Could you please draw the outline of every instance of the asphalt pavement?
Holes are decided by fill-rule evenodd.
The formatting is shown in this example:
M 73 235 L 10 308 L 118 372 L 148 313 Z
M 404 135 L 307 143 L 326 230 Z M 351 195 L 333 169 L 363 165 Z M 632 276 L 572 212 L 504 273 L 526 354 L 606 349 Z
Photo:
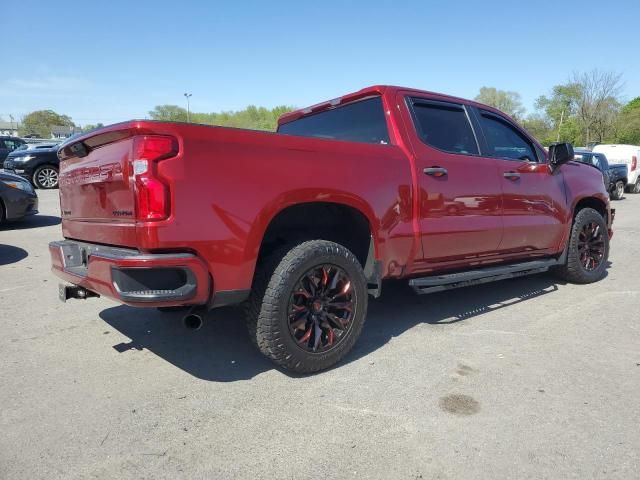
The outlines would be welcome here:
M 401 283 L 384 284 L 382 298 L 370 303 L 368 319 L 356 348 L 337 368 L 311 376 L 293 376 L 276 369 L 251 346 L 239 312 L 230 308 L 211 312 L 200 332 L 183 330 L 179 314 L 129 308 L 103 298 L 62 303 L 57 300 L 57 280 L 49 271 L 48 241 L 61 238 L 57 191 L 39 191 L 41 215 L 0 228 L 0 313 L 4 333 L 0 337 L 0 479 L 112 478 L 303 479 L 335 478 L 392 479 L 639 479 L 640 473 L 640 194 L 613 203 L 617 213 L 607 278 L 593 285 L 569 285 L 547 274 L 418 297 Z

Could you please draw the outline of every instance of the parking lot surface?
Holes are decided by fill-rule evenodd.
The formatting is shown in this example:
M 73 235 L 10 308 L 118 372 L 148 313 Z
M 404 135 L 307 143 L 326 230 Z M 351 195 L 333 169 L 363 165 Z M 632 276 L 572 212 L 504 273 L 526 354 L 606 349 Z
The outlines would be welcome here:
M 0 299 L 3 333 L 0 337 L 0 479 L 73 478 L 209 478 L 270 479 L 365 478 L 372 479 L 485 478 L 584 478 L 631 479 L 640 476 L 640 194 L 612 203 L 617 210 L 607 278 L 593 285 L 567 285 L 546 274 L 418 297 L 401 284 L 384 284 L 382 299 L 372 301 L 363 335 L 347 359 L 330 371 L 306 377 L 292 376 L 276 369 L 252 347 L 237 309 L 211 311 L 199 333 L 182 329 L 179 314 L 135 309 L 104 299 L 59 303 L 56 279 L 49 271 L 48 241 L 61 238 L 57 191 L 39 191 L 41 215 L 0 229 Z

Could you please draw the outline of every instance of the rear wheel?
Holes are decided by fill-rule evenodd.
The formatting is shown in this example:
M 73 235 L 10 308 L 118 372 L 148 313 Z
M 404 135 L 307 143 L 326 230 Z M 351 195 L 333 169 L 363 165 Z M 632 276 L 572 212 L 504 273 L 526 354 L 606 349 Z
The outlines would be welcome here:
M 640 176 L 635 183 L 630 188 L 630 192 L 635 194 L 639 194 L 640 192 Z
M 625 186 L 623 180 L 618 180 L 620 181 L 617 181 L 612 192 L 611 197 L 611 198 L 615 200 L 619 200 L 623 197 L 624 191 Z
M 33 182 L 36 187 L 42 189 L 50 189 L 57 188 L 58 184 L 58 170 L 56 167 L 49 165 L 42 165 L 36 169 L 33 175 Z
M 602 278 L 605 274 L 609 251 L 609 237 L 606 222 L 600 213 L 590 208 L 584 208 L 578 212 L 574 220 L 569 241 L 567 247 L 567 257 L 566 264 L 560 267 L 556 271 L 561 278 L 574 283 L 592 283 Z
M 250 335 L 260 351 L 276 364 L 286 369 L 300 373 L 309 373 L 328 368 L 338 362 L 353 346 L 359 336 L 365 320 L 368 299 L 364 274 L 360 263 L 350 251 L 337 243 L 314 239 L 274 255 L 258 269 L 251 295 L 247 303 L 247 322 Z

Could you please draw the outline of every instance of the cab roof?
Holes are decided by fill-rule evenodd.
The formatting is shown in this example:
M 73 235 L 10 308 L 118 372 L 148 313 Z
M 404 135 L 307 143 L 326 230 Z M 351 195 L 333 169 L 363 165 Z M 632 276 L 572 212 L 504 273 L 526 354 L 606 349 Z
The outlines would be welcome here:
M 400 91 L 411 94 L 424 95 L 435 97 L 439 100 L 478 106 L 490 110 L 498 112 L 495 108 L 474 101 L 453 96 L 430 91 L 406 87 L 387 85 L 373 85 L 351 93 L 307 107 L 288 112 L 280 116 L 278 120 L 278 126 L 298 119 L 304 116 L 333 108 L 351 102 L 375 96 L 393 96 Z

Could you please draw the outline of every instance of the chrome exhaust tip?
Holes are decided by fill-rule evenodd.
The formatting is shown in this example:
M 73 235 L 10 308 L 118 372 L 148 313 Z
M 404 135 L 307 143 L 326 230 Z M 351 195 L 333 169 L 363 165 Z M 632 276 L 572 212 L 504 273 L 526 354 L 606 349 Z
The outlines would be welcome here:
M 198 306 L 193 308 L 183 317 L 182 322 L 184 327 L 190 330 L 199 330 L 203 324 L 204 316 L 206 312 L 203 308 Z

